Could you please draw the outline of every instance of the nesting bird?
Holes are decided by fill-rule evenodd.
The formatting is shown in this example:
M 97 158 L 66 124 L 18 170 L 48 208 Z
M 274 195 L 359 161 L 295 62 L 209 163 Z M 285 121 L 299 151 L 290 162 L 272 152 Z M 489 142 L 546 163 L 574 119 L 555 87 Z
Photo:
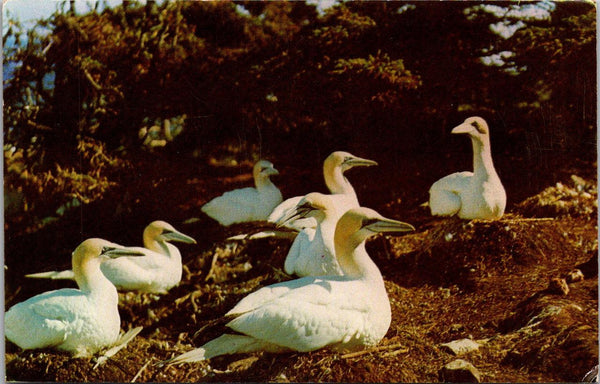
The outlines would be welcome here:
M 7 339 L 24 349 L 32 349 L 51 348 L 72 353 L 76 357 L 89 356 L 117 341 L 120 329 L 120 319 L 118 311 L 118 295 L 115 287 L 100 270 L 100 266 L 104 261 L 121 257 L 138 256 L 143 255 L 139 251 L 117 247 L 114 244 L 101 239 L 87 239 L 74 250 L 72 257 L 72 268 L 79 289 L 62 289 L 46 292 L 14 305 L 5 314 L 5 334 Z
M 252 221 L 266 220 L 276 206 L 282 202 L 282 195 L 278 188 L 270 181 L 270 176 L 279 174 L 271 162 L 264 160 L 260 160 L 253 166 L 253 174 L 255 187 L 251 187 L 233 190 L 213 199 L 204 205 L 201 210 L 212 218 L 218 221 L 221 225 L 226 226 L 236 223 Z
M 131 290 L 149 293 L 165 293 L 180 282 L 182 275 L 182 261 L 180 252 L 177 247 L 168 242 L 174 241 L 192 244 L 197 243 L 194 239 L 178 231 L 171 225 L 163 221 L 154 221 L 145 228 L 143 235 L 143 243 L 145 248 L 139 247 L 126 247 L 128 249 L 141 253 L 142 257 L 123 257 L 102 263 L 100 268 L 103 273 L 118 289 L 127 291 Z M 75 279 L 74 271 L 69 270 L 58 272 L 54 271 L 31 274 L 26 276 L 32 278 L 69 279 Z
M 337 151 L 330 154 L 325 160 L 323 164 L 323 174 L 325 182 L 331 194 L 335 196 L 332 201 L 339 215 L 338 217 L 351 208 L 359 207 L 359 203 L 354 189 L 344 174 L 348 170 L 354 167 L 361 166 L 370 166 L 377 165 L 377 162 L 355 156 L 347 152 Z M 268 217 L 268 221 L 275 223 L 280 222 L 282 218 L 288 215 L 297 205 L 304 196 L 298 196 L 288 199 L 279 204 Z M 287 226 L 299 231 L 308 226 L 315 228 L 317 222 L 313 219 L 299 221 L 287 224 Z
M 285 259 L 284 268 L 285 272 L 291 275 L 305 276 L 342 275 L 343 273 L 335 256 L 334 238 L 338 215 L 332 202 L 332 195 L 327 195 L 314 192 L 303 197 L 295 208 L 277 224 L 284 225 L 288 221 L 292 221 L 298 218 L 314 217 L 317 222 L 316 228 L 308 227 L 301 230 L 294 240 Z
M 335 233 L 335 251 L 344 276 L 305 277 L 264 287 L 244 298 L 224 316 L 231 318 L 227 326 L 239 334 L 224 334 L 200 347 L 170 360 L 170 364 L 199 361 L 225 354 L 245 353 L 261 350 L 272 352 L 295 351 L 306 352 L 328 347 L 337 350 L 352 350 L 375 345 L 384 337 L 391 323 L 391 309 L 381 272 L 366 252 L 365 240 L 376 233 L 413 231 L 411 224 L 385 218 L 369 208 L 355 208 L 346 212 L 338 222 Z
M 435 182 L 430 189 L 429 207 L 432 215 L 447 216 L 457 215 L 463 219 L 500 219 L 504 213 L 506 202 L 506 193 L 494 167 L 492 159 L 488 124 L 480 117 L 470 117 L 452 130 L 452 134 L 467 134 L 471 138 L 473 149 L 473 172 L 460 172 L 449 175 Z

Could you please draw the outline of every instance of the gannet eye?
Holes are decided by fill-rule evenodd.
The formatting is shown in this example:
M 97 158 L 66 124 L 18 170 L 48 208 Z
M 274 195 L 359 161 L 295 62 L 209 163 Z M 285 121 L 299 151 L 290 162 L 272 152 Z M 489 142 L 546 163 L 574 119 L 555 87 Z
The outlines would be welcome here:
M 311 211 L 319 209 L 314 206 L 314 205 L 307 201 L 308 202 L 305 202 L 301 205 L 298 207 L 300 211 Z
M 485 131 L 482 125 L 477 121 L 474 121 L 470 124 L 480 133 L 485 133 Z
M 345 163 L 350 162 L 353 158 L 349 156 L 346 156 L 343 161 Z
M 101 254 L 104 254 L 111 251 L 115 249 L 116 248 L 112 247 L 104 246 L 102 249 Z

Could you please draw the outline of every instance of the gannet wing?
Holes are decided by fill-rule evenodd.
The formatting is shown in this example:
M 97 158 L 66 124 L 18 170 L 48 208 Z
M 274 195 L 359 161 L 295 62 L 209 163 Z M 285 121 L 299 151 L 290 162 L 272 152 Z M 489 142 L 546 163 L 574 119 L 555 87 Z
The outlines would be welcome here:
M 135 256 L 131 257 L 127 256 L 121 257 L 114 259 L 108 260 L 101 264 L 101 270 L 104 272 L 108 270 L 117 269 L 130 270 L 134 273 L 137 269 L 150 270 L 158 270 L 164 268 L 167 263 L 168 265 L 168 257 L 162 254 L 143 247 L 122 247 L 125 249 L 139 252 L 143 254 L 143 256 Z
M 224 315 L 227 316 L 231 315 L 236 316 L 251 311 L 259 307 L 265 303 L 276 299 L 290 292 L 291 290 L 308 285 L 314 282 L 316 278 L 312 277 L 304 277 L 306 278 L 297 279 L 274 284 L 262 288 L 246 296 L 241 300 L 229 311 Z
M 260 196 L 258 192 L 255 188 L 249 187 L 226 192 L 222 195 L 213 199 L 204 205 L 201 210 L 209 216 L 226 226 L 238 222 L 266 219 L 256 217 L 256 206 L 260 201 Z
M 285 200 L 277 206 L 276 206 L 272 212 L 269 216 L 268 221 L 271 222 L 276 222 L 285 216 L 289 212 L 295 208 L 298 203 L 302 200 L 303 196 L 298 196 L 290 198 Z
M 48 319 L 54 319 L 68 321 L 73 320 L 73 308 L 84 308 L 87 304 L 84 293 L 77 289 L 64 288 L 59 290 L 49 291 L 33 297 L 25 302 L 16 305 L 23 304 L 27 307 L 34 313 L 39 316 Z
M 165 256 L 144 248 L 138 248 L 144 252 L 147 256 L 135 257 L 122 257 L 104 262 L 100 267 L 104 275 L 119 289 L 134 290 L 146 290 L 156 279 L 156 274 L 162 274 L 168 266 L 168 261 Z
M 292 244 L 289 250 L 284 263 L 284 268 L 285 272 L 291 275 L 299 273 L 298 264 L 303 255 L 308 253 L 311 246 L 311 242 L 315 239 L 314 238 L 316 231 L 311 228 L 306 228 L 297 235 Z
M 311 351 L 330 345 L 348 341 L 353 338 L 359 338 L 365 326 L 367 309 L 360 300 L 355 303 L 351 287 L 338 287 L 336 281 L 322 280 L 309 285 L 289 291 L 251 311 L 245 313 L 229 322 L 227 326 L 236 331 L 273 344 L 299 351 Z
M 461 193 L 470 187 L 471 181 L 473 176 L 473 172 L 466 171 L 462 172 L 457 172 L 444 177 L 440 179 L 433 184 L 430 189 L 439 190 L 446 190 L 458 193 Z
M 46 292 L 14 306 L 5 314 L 5 332 L 8 339 L 27 349 L 49 347 L 59 345 L 67 338 L 70 328 L 78 325 L 73 323 L 79 320 L 73 314 L 73 309 L 79 311 L 88 304 L 80 290 L 72 289 L 63 289 L 59 290 Z M 83 323 L 83 319 L 78 322 Z
M 472 172 L 457 172 L 442 178 L 434 183 L 429 190 L 429 205 L 432 215 L 445 216 L 449 216 L 457 214 L 460 210 L 462 205 L 462 201 L 460 196 L 464 191 L 469 189 L 473 174 Z

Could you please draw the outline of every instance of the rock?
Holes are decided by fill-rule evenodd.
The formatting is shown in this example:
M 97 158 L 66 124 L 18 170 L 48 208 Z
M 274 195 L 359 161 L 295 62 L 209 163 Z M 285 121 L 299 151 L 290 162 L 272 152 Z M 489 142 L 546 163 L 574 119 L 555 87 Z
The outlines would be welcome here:
M 477 383 L 481 382 L 481 374 L 477 368 L 470 363 L 466 361 L 461 359 L 457 359 L 447 364 L 442 368 L 441 373 L 441 379 L 446 382 L 473 382 Z
M 464 338 L 466 339 L 455 340 L 447 343 L 441 344 L 442 349 L 455 355 L 460 355 L 468 353 L 473 351 L 478 350 L 480 345 L 476 342 L 470 339 Z
M 548 288 L 550 292 L 564 295 L 568 295 L 569 291 L 569 288 L 567 283 L 565 279 L 560 278 L 556 277 L 551 279 L 550 283 Z
M 584 275 L 581 270 L 577 269 L 573 269 L 566 274 L 565 278 L 567 283 L 571 283 L 578 282 L 584 280 Z

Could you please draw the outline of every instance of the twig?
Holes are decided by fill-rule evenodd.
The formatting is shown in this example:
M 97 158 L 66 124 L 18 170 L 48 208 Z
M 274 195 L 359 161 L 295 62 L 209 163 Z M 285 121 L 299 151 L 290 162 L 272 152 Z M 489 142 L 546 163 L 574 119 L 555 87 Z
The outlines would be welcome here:
M 10 303 L 11 303 L 14 298 L 19 294 L 22 289 L 22 286 L 18 286 L 16 290 L 11 297 L 7 298 L 5 298 L 5 302 Z
M 503 218 L 496 220 L 491 221 L 491 220 L 474 219 L 469 222 L 471 223 L 475 223 L 490 224 L 494 222 L 512 223 L 525 222 L 551 221 L 556 219 L 555 218 L 549 217 L 543 217 L 541 218 Z
M 211 266 L 209 271 L 205 279 L 205 281 L 208 281 L 213 275 L 214 268 L 215 268 L 218 257 L 218 252 L 215 251 L 211 262 Z
M 180 304 L 189 299 L 195 312 L 199 311 L 198 310 L 198 306 L 195 301 L 196 297 L 201 296 L 202 294 L 201 290 L 198 290 L 191 292 L 175 300 L 176 307 L 178 307 Z
M 147 367 L 150 364 L 151 360 L 148 360 L 140 369 L 130 382 L 133 383 L 139 378 L 141 374 Z
M 555 218 L 549 217 L 543 217 L 541 218 L 520 218 L 508 219 L 510 218 L 501 219 L 498 221 L 505 222 L 519 222 L 538 221 L 550 221 L 555 220 Z
M 401 353 L 408 352 L 408 348 L 401 348 L 402 344 L 398 343 L 396 344 L 387 345 L 383 346 L 380 346 L 368 349 L 342 355 L 341 358 L 347 359 L 356 357 L 371 353 L 372 352 L 376 352 L 398 348 L 398 352 L 396 353 Z
M 51 131 L 54 129 L 50 127 L 42 124 L 37 123 L 31 120 L 27 120 L 27 125 L 38 130 L 43 131 Z
M 85 76 L 93 87 L 97 90 L 100 91 L 104 88 L 96 82 L 91 75 L 86 69 L 83 70 Z
M 51 46 L 53 45 L 54 41 L 55 40 L 51 39 L 48 45 L 43 49 L 42 54 L 42 55 L 46 55 Z
M 83 71 L 85 76 L 91 85 L 98 91 L 113 92 L 111 93 L 115 94 L 122 99 L 125 96 L 118 89 L 114 87 L 110 87 L 106 88 L 96 82 L 86 68 Z
M 383 357 L 387 357 L 396 356 L 396 355 L 405 353 L 409 352 L 409 348 L 405 348 L 401 349 L 398 349 L 394 351 L 388 352 L 383 355 Z

